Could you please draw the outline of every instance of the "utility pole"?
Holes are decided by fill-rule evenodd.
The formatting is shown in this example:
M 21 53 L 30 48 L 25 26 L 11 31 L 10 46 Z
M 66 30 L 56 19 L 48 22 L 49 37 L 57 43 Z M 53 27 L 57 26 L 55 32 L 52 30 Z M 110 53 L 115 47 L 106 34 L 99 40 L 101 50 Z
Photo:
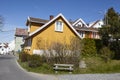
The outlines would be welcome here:
M 106 11 L 104 12 L 105 24 L 106 25 L 108 25 L 108 15 Z
M 104 25 L 108 25 L 108 15 L 106 11 L 107 10 L 103 11 L 98 12 L 103 15 L 104 15 Z

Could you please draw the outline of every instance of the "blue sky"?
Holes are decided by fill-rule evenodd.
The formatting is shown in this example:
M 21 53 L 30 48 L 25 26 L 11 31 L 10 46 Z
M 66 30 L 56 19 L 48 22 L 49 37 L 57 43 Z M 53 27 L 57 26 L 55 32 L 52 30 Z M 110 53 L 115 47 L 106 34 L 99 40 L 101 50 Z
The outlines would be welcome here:
M 120 13 L 120 0 L 0 0 L 0 15 L 2 15 L 3 16 L 5 20 L 3 30 L 11 30 L 7 32 L 0 32 L 0 42 L 9 42 L 14 39 L 14 35 L 15 31 L 13 31 L 16 27 L 23 28 L 27 28 L 27 26 L 25 25 L 27 17 L 30 16 L 38 18 L 49 19 L 49 15 L 53 15 L 55 16 L 60 13 L 61 13 L 69 20 L 75 20 L 79 18 L 81 18 L 87 23 L 98 20 L 98 19 L 102 19 L 105 12 L 108 8 L 113 7 L 116 11 Z

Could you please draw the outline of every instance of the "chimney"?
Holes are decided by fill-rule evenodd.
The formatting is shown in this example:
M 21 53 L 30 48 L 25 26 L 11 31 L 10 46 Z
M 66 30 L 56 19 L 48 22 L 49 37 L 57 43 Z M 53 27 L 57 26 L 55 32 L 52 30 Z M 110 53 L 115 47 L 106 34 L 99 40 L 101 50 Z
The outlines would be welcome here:
M 50 18 L 50 20 L 54 18 L 53 14 L 52 16 L 51 14 L 49 18 Z

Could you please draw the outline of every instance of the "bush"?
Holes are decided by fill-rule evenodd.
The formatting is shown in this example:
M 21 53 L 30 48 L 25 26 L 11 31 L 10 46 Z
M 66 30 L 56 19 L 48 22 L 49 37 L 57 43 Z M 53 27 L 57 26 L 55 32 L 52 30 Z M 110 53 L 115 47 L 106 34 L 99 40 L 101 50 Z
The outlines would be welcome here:
M 101 56 L 105 62 L 107 62 L 111 60 L 111 58 L 115 57 L 113 56 L 113 52 L 107 47 L 103 47 L 100 51 Z
M 120 41 L 119 40 L 117 41 L 110 42 L 110 46 L 109 46 L 112 51 L 114 51 L 114 59 L 116 59 L 120 60 Z
M 97 52 L 97 51 L 94 39 L 84 38 L 82 41 L 83 45 L 82 50 L 81 52 L 83 56 L 88 56 L 86 57 L 92 56 L 96 56 Z
M 96 47 L 97 53 L 99 53 L 100 49 L 103 47 L 102 40 L 98 39 L 94 39 Z
M 42 65 L 42 60 L 40 55 L 32 55 L 29 57 L 28 66 L 33 68 L 38 67 Z
M 27 62 L 28 61 L 28 57 L 31 56 L 29 54 L 23 51 L 19 53 L 19 58 L 21 61 L 22 62 Z
M 50 57 L 48 57 L 47 62 L 51 65 L 55 64 L 53 63 L 67 64 L 71 64 L 78 65 L 79 63 L 80 57 L 80 53 L 81 49 L 80 40 L 75 41 L 75 39 L 73 43 L 73 40 L 72 40 L 70 45 L 69 45 L 65 43 L 64 44 L 62 43 L 56 42 L 52 43 L 49 50 L 48 50 L 50 54 Z

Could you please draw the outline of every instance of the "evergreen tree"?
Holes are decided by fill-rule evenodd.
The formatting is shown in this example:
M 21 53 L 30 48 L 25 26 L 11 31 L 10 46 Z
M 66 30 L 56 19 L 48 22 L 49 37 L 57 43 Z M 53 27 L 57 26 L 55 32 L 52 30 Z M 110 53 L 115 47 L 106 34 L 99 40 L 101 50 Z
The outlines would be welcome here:
M 120 59 L 120 52 L 119 54 L 120 46 L 120 40 L 119 42 L 120 36 L 120 17 L 119 13 L 118 13 L 113 9 L 115 8 L 112 8 L 108 9 L 108 10 L 104 18 L 104 23 L 106 23 L 100 30 L 100 32 L 99 30 L 102 39 L 103 45 L 108 47 L 115 52 L 115 58 Z
M 110 33 L 112 37 L 113 38 L 117 40 L 118 39 L 120 39 L 120 18 L 118 12 L 117 14 L 113 8 L 109 8 L 111 9 L 108 9 L 107 15 L 108 19 L 108 24 L 110 28 L 109 30 L 110 30 L 109 34 Z

